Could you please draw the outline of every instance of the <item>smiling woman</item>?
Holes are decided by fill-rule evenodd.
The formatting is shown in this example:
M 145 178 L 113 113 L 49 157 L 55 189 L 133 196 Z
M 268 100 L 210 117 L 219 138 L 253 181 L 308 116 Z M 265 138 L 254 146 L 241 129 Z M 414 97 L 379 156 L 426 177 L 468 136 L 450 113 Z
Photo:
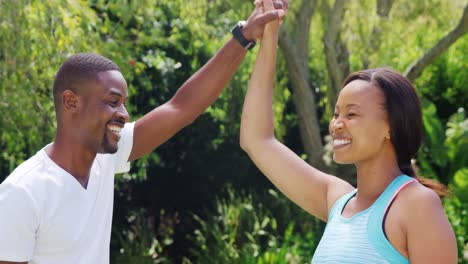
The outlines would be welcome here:
M 339 163 L 349 164 L 352 163 L 358 163 L 364 160 L 370 159 L 383 150 L 388 142 L 389 134 L 389 128 L 384 107 L 385 100 L 380 90 L 370 83 L 359 80 L 350 83 L 343 88 L 335 107 L 334 116 L 330 123 L 329 130 L 333 140 L 334 160 Z
M 401 171 L 407 175 L 417 178 L 422 184 L 436 192 L 439 196 L 443 196 L 447 195 L 447 190 L 445 186 L 435 181 L 418 176 L 413 168 L 411 160 L 417 153 L 420 147 L 423 136 L 423 128 L 421 106 L 420 101 L 413 86 L 405 77 L 389 68 L 379 68 L 355 72 L 349 75 L 344 82 L 344 88 L 340 94 L 340 98 L 345 97 L 346 93 L 346 87 L 350 86 L 354 83 L 361 82 L 363 89 L 371 90 L 364 94 L 354 96 L 354 98 L 361 101 L 363 106 L 369 108 L 368 114 L 373 111 L 383 114 L 380 119 L 374 120 L 373 126 L 377 126 L 381 120 L 386 122 L 387 126 L 386 136 L 394 149 L 398 166 Z M 368 140 L 372 140 L 371 136 Z
M 241 145 L 259 168 L 286 196 L 311 214 L 327 222 L 327 227 L 314 255 L 313 263 L 457 263 L 457 247 L 454 234 L 437 193 L 445 194 L 444 186 L 424 180 L 419 181 L 411 165 L 411 160 L 416 154 L 422 141 L 422 122 L 420 102 L 414 88 L 408 80 L 393 70 L 382 68 L 359 71 L 347 77 L 336 104 L 334 116 L 329 125 L 329 131 L 333 138 L 334 159 L 337 163 L 354 164 L 357 172 L 357 189 L 341 179 L 318 170 L 307 163 L 275 138 L 272 114 L 272 95 L 278 28 L 278 24 L 267 26 L 246 96 L 241 121 Z

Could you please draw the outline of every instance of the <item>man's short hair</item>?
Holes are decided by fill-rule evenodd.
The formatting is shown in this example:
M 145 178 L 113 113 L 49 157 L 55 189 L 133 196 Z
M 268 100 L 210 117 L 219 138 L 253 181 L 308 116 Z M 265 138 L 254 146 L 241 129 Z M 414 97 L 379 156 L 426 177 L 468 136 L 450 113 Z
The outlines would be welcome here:
M 120 72 L 120 68 L 112 61 L 98 54 L 86 53 L 78 53 L 68 58 L 60 67 L 55 77 L 53 88 L 54 103 L 57 114 L 58 114 L 58 108 L 60 105 L 60 99 L 62 92 L 68 89 L 77 93 L 86 82 L 93 80 L 99 72 L 115 70 Z

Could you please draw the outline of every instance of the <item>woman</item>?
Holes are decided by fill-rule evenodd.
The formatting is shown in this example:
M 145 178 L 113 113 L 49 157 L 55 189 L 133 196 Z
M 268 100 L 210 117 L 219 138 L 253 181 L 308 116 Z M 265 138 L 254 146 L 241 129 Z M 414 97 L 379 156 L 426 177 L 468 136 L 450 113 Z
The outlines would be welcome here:
M 278 31 L 278 22 L 267 25 L 245 99 L 241 124 L 241 146 L 266 176 L 288 197 L 305 210 L 328 223 L 323 236 L 311 263 L 457 263 L 457 247 L 454 233 L 446 216 L 437 192 L 445 191 L 433 182 L 416 180 L 410 161 L 417 152 L 421 142 L 422 124 L 420 103 L 413 87 L 403 76 L 389 69 L 375 69 L 356 72 L 347 77 L 335 107 L 335 113 L 329 125 L 329 131 L 333 139 L 334 160 L 338 163 L 355 165 L 357 173 L 357 190 L 346 181 L 313 168 L 275 138 L 273 127 L 272 100 Z M 263 1 L 265 10 L 270 10 L 271 0 Z

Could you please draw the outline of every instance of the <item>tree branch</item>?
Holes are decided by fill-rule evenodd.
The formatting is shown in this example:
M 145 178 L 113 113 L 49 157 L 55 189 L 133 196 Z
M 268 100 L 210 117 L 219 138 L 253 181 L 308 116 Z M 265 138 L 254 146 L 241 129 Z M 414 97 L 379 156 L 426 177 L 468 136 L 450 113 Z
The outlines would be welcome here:
M 377 3 L 377 13 L 380 18 L 388 18 L 389 13 L 393 5 L 394 1 L 395 0 L 378 0 Z
M 304 147 L 304 151 L 308 154 L 308 163 L 319 169 L 323 170 L 326 168 L 322 159 L 323 149 L 319 126 L 319 122 L 317 116 L 317 106 L 315 102 L 315 96 L 311 88 L 307 78 L 305 78 L 302 60 L 304 59 L 297 56 L 300 52 L 295 51 L 295 47 L 284 29 L 280 31 L 279 45 L 285 58 L 286 64 L 293 89 L 293 100 L 299 119 L 299 126 L 301 138 Z
M 388 21 L 389 14 L 393 6 L 394 1 L 392 0 L 378 0 L 377 3 L 377 7 L 376 11 L 380 21 L 372 26 L 371 35 L 369 40 L 370 52 L 371 53 L 376 51 L 380 48 L 382 36 L 382 32 L 385 31 L 384 27 L 384 23 Z M 364 66 L 367 68 L 369 63 L 367 60 Z
M 308 47 L 310 35 L 310 31 L 311 21 L 317 2 L 316 0 L 311 0 L 307 1 L 303 1 L 298 15 L 297 26 L 296 24 L 297 32 L 303 33 L 305 34 L 296 34 L 296 41 L 297 51 L 301 53 L 297 55 L 301 58 L 308 58 Z
M 324 46 L 326 58 L 326 63 L 328 70 L 329 79 L 328 96 L 329 107 L 331 107 L 335 104 L 339 92 L 341 88 L 341 85 L 345 75 L 349 74 L 349 54 L 347 50 L 346 45 L 339 37 L 340 28 L 344 13 L 345 0 L 336 0 L 334 5 L 331 10 L 327 3 L 324 0 L 323 7 L 324 13 L 328 15 L 326 30 L 324 37 Z
M 429 65 L 440 55 L 444 52 L 454 43 L 460 38 L 468 32 L 468 4 L 464 9 L 463 15 L 458 24 L 453 30 L 444 37 L 435 45 L 424 53 L 421 57 L 417 59 L 405 70 L 404 75 L 411 81 L 413 81 L 420 76 L 424 69 Z

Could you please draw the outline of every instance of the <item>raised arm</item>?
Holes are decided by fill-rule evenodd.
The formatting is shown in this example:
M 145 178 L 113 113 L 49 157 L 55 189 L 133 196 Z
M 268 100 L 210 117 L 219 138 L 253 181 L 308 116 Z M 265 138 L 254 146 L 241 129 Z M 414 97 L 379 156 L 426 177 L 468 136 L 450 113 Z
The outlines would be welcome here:
M 322 172 L 312 167 L 275 138 L 274 133 L 272 103 L 272 92 L 274 80 L 279 23 L 275 20 L 266 26 L 261 45 L 250 81 L 243 108 L 240 137 L 241 146 L 248 154 L 257 166 L 288 198 L 313 215 L 325 221 L 327 220 L 329 210 L 339 196 L 352 190 L 352 186 L 340 179 Z M 265 9 L 271 8 L 271 1 L 264 0 Z M 333 187 L 333 192 L 328 191 Z
M 166 141 L 181 129 L 195 120 L 208 106 L 212 104 L 219 95 L 245 56 L 247 52 L 240 43 L 232 37 L 208 62 L 181 86 L 172 99 L 143 116 L 142 118 L 136 121 L 134 132 L 134 139 L 132 151 L 129 160 L 131 161 L 149 153 L 157 147 Z M 264 24 L 273 20 L 277 20 L 284 15 L 282 9 L 287 8 L 287 0 L 278 0 L 277 9 L 269 12 L 262 12 L 256 7 L 245 25 L 242 29 L 244 36 L 249 40 L 259 39 L 263 33 Z

